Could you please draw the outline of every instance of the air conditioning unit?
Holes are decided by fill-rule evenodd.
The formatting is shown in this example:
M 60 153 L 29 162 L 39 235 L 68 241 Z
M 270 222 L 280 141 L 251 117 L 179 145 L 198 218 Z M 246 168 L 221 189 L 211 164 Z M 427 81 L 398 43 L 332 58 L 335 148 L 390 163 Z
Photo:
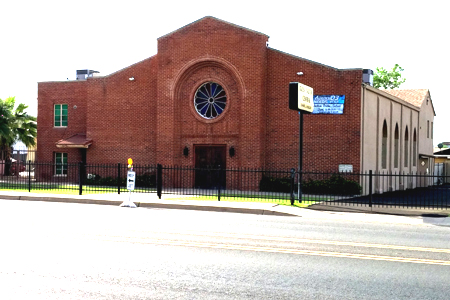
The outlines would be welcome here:
M 97 71 L 86 69 L 82 69 L 84 70 L 76 70 L 76 80 L 86 80 L 93 77 L 95 73 L 100 73 Z
M 370 69 L 363 69 L 363 83 L 368 84 L 368 85 L 373 86 L 373 71 Z

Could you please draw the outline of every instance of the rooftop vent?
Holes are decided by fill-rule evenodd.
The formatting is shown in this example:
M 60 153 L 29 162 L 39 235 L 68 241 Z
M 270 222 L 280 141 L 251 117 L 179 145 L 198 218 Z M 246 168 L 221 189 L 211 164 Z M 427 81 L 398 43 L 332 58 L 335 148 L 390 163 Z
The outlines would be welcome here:
M 368 85 L 373 86 L 373 71 L 370 69 L 363 69 L 363 83 L 368 84 Z
M 86 69 L 82 69 L 84 70 L 76 70 L 76 80 L 87 80 L 87 78 L 91 78 L 93 77 L 95 73 L 100 73 L 97 71 Z

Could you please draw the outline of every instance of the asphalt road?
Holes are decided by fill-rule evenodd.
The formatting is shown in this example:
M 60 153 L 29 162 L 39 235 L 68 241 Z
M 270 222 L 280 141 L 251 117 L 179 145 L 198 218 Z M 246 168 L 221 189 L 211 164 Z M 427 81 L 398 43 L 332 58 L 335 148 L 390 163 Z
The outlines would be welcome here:
M 0 200 L 0 299 L 448 299 L 450 294 L 450 228 L 428 225 L 401 225 L 328 220 L 316 220 L 303 218 L 138 208 L 137 209 L 93 205 Z

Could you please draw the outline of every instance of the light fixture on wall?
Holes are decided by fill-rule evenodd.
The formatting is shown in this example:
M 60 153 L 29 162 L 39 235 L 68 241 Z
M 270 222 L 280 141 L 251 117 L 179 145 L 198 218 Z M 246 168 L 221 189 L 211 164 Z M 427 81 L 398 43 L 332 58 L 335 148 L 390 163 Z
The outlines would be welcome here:
M 296 74 L 300 76 L 304 74 L 304 73 L 300 71 L 301 72 L 296 72 L 298 73 Z
M 189 149 L 186 145 L 183 150 L 183 154 L 186 158 L 189 154 Z
M 133 76 L 129 78 L 130 81 L 134 81 L 135 79 Z
M 236 153 L 235 154 L 235 149 L 233 146 L 229 148 L 229 155 L 230 157 L 234 157 Z

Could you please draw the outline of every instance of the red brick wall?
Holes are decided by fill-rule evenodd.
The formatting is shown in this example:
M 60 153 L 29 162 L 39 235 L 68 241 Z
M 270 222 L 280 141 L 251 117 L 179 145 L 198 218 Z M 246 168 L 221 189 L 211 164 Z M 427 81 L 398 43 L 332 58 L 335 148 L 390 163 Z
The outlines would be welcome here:
M 315 94 L 344 94 L 346 98 L 344 115 L 309 115 L 304 117 L 304 170 L 337 170 L 339 164 L 353 164 L 354 170 L 359 170 L 360 152 L 360 91 L 362 70 L 339 70 L 282 53 L 266 47 L 267 36 L 211 18 L 205 18 L 159 39 L 157 55 L 105 77 L 90 79 L 84 82 L 39 83 L 38 135 L 38 160 L 51 160 L 55 142 L 76 133 L 85 133 L 94 142 L 87 151 L 87 163 L 124 163 L 131 156 L 136 164 L 195 165 L 194 147 L 199 144 L 222 145 L 235 148 L 237 154 L 232 158 L 227 154 L 227 167 L 241 167 L 286 169 L 297 166 L 298 156 L 298 114 L 288 109 L 288 83 L 298 81 L 314 88 Z M 193 109 L 193 98 L 198 86 L 207 81 L 215 81 L 225 88 L 228 98 L 227 109 L 215 120 L 203 120 Z M 53 103 L 60 103 L 62 98 L 69 106 L 69 127 L 65 130 L 53 128 Z M 80 160 L 78 149 L 69 153 L 69 161 Z M 188 157 L 182 155 L 184 146 L 190 149 Z M 304 72 L 303 77 L 295 74 L 300 71 Z M 71 108 L 74 104 L 78 106 L 77 111 Z
M 37 137 L 37 160 L 41 162 L 53 162 L 53 152 L 68 152 L 68 163 L 80 162 L 81 156 L 79 149 L 62 149 L 56 147 L 56 143 L 61 139 L 65 139 L 77 134 L 86 132 L 86 116 L 87 112 L 86 97 L 87 82 L 83 81 L 69 81 L 67 82 L 42 82 L 38 84 L 38 111 L 37 122 L 38 126 Z M 68 104 L 68 127 L 54 127 L 54 104 Z
M 89 148 L 87 152 L 87 163 L 125 163 L 130 156 L 136 164 L 156 164 L 155 156 L 156 142 L 156 115 L 157 60 L 155 56 L 143 61 L 103 78 L 88 79 L 88 86 L 87 137 L 93 140 L 93 144 Z M 135 81 L 129 81 L 130 77 L 134 77 Z
M 159 63 L 158 84 L 158 139 L 157 160 L 165 164 L 194 164 L 193 150 L 188 158 L 182 157 L 182 150 L 186 145 L 192 150 L 194 144 L 224 144 L 235 147 L 238 155 L 234 158 L 228 160 L 229 166 L 261 167 L 263 163 L 264 143 L 263 135 L 265 119 L 263 107 L 265 75 L 266 47 L 267 36 L 209 18 L 205 18 L 158 40 L 158 59 Z M 221 117 L 214 121 L 205 121 L 198 117 L 196 112 L 191 109 L 195 91 L 205 81 L 215 81 L 222 84 L 228 93 L 228 107 Z
M 288 109 L 288 87 L 290 82 L 299 82 L 312 87 L 316 95 L 345 95 L 344 115 L 324 115 L 312 114 L 304 116 L 303 159 L 303 170 L 338 171 L 338 164 L 352 164 L 355 171 L 359 170 L 360 158 L 360 123 L 362 70 L 339 70 L 280 52 L 273 50 L 269 50 L 268 61 L 268 77 L 266 105 L 267 109 L 266 168 L 289 168 L 298 166 L 299 132 L 299 117 L 297 112 Z M 304 72 L 302 76 L 297 75 L 297 72 Z

